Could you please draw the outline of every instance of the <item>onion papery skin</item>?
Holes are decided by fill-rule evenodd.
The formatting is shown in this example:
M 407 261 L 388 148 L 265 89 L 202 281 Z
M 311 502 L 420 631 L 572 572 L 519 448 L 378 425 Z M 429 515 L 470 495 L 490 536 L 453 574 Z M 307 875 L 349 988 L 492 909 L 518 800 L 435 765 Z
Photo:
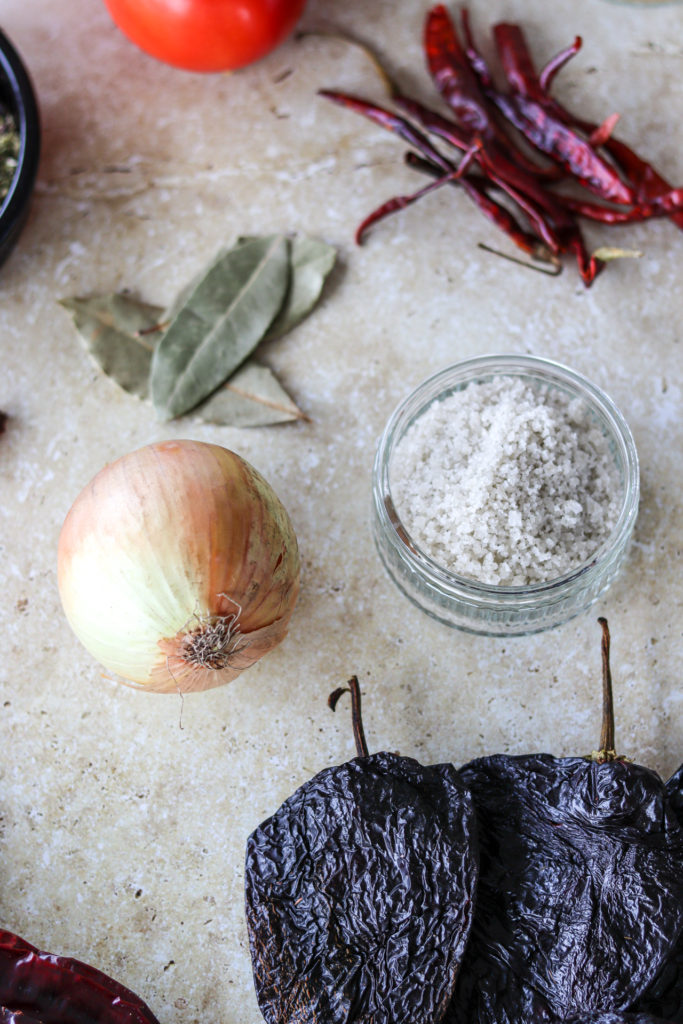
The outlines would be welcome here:
M 110 673 L 153 692 L 190 692 L 226 684 L 278 644 L 286 634 L 299 591 L 300 559 L 296 537 L 289 516 L 268 482 L 240 456 L 218 445 L 180 440 L 152 444 L 122 457 L 101 470 L 77 497 L 62 526 L 58 550 L 58 585 L 65 616 L 82 644 Z M 231 638 L 221 667 L 208 667 L 188 660 L 186 644 L 211 625 Z

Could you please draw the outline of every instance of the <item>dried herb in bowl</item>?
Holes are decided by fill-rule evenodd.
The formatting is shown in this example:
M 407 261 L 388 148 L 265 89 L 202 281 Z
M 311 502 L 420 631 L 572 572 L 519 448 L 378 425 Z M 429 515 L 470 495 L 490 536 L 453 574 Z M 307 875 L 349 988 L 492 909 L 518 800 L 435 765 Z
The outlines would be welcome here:
M 0 206 L 8 193 L 17 169 L 20 146 L 20 137 L 15 120 L 11 113 L 0 106 Z
M 0 132 L 4 135 L 3 154 L 0 158 L 0 177 L 3 183 L 0 193 L 0 264 L 6 259 L 13 248 L 26 222 L 38 167 L 41 145 L 40 118 L 35 93 L 30 78 L 21 58 L 4 32 L 0 28 Z M 15 132 L 19 139 L 18 147 Z

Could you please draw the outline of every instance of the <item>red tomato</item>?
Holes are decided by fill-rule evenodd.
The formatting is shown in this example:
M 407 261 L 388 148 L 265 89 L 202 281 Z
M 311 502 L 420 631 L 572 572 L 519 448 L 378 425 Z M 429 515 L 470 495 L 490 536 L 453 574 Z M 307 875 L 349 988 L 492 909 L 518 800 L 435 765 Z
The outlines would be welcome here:
M 188 70 L 210 72 L 238 68 L 258 60 L 280 44 L 292 31 L 305 5 L 305 0 L 104 0 L 115 23 L 140 48 L 163 62 Z

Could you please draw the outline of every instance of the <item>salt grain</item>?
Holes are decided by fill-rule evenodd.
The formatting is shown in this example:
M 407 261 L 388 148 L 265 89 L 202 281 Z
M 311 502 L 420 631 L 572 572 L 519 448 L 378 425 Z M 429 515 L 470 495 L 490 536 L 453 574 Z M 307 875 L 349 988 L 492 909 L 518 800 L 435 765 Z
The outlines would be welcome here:
M 606 438 L 582 401 L 553 388 L 539 389 L 518 378 L 502 376 L 490 381 L 475 383 L 431 404 L 406 432 L 396 447 L 390 470 L 392 499 L 400 520 L 416 544 L 444 569 L 481 582 L 503 586 L 525 585 L 554 579 L 589 559 L 614 528 L 619 512 L 620 480 Z

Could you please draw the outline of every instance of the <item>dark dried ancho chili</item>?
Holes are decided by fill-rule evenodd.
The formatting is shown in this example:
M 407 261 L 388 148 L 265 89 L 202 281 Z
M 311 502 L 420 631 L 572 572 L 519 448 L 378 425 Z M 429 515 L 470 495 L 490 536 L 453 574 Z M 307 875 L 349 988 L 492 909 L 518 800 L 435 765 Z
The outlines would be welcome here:
M 604 720 L 601 750 L 589 758 L 575 757 L 493 755 L 475 760 L 461 769 L 461 776 L 473 795 L 480 839 L 480 871 L 475 920 L 453 999 L 445 1019 L 451 1024 L 548 1024 L 591 1013 L 627 1011 L 669 957 L 683 925 L 683 832 L 663 783 L 657 774 L 614 754 L 608 627 L 603 619 L 603 670 Z
M 609 1011 L 605 1012 L 587 1014 L 577 1017 L 573 1017 L 567 1021 L 562 1022 L 562 1024 L 672 1024 L 672 1022 L 659 1017 L 654 1017 L 647 1013 L 633 1012 L 616 1012 Z
M 131 991 L 96 968 L 72 958 L 42 952 L 10 931 L 0 930 L 0 1024 L 116 1024 L 158 1024 L 157 1019 L 143 1001 Z
M 657 1015 L 674 1024 L 683 1024 L 683 931 L 681 933 L 674 949 L 663 965 L 658 974 L 635 1004 L 633 1009 Z M 679 823 L 683 829 L 683 764 L 665 785 L 669 805 L 678 818 Z
M 680 936 L 674 949 L 647 990 L 636 1002 L 632 1010 L 645 1013 L 654 1014 L 672 1024 L 681 1024 L 683 1020 L 683 936 Z
M 257 999 L 267 1024 L 435 1024 L 443 1018 L 471 926 L 477 867 L 471 798 L 452 764 L 424 767 L 413 759 L 386 752 L 368 755 L 359 728 L 358 683 L 351 681 L 359 756 L 344 764 L 323 770 L 286 800 L 275 814 L 254 831 L 247 841 L 245 877 L 246 914 Z

